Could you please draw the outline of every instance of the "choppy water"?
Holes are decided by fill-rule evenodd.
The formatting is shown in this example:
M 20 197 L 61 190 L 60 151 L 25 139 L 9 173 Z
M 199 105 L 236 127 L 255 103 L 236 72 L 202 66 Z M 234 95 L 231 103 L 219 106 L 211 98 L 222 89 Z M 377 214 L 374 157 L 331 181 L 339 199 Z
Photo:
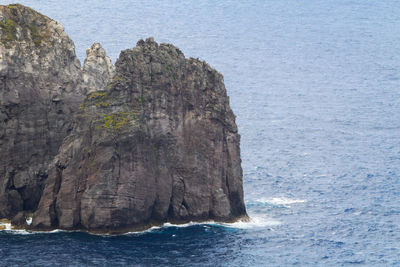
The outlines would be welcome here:
M 171 42 L 180 48 L 186 55 L 203 59 L 224 74 L 225 82 L 242 138 L 242 153 L 246 204 L 253 223 L 229 226 L 211 224 L 161 228 L 139 234 L 131 234 L 118 237 L 95 236 L 82 233 L 25 234 L 6 231 L 0 232 L 0 265 L 65 266 L 87 265 L 110 266 L 160 266 L 165 265 L 198 266 L 344 266 L 356 264 L 372 266 L 400 266 L 400 2 L 395 0 L 378 1 L 364 0 L 327 0 L 297 1 L 293 0 L 249 1 L 126 1 L 107 0 L 19 1 L 61 22 L 76 44 L 78 57 L 83 61 L 86 49 L 95 41 L 101 42 L 114 61 L 120 50 L 133 47 L 138 39 L 153 36 L 159 42 Z

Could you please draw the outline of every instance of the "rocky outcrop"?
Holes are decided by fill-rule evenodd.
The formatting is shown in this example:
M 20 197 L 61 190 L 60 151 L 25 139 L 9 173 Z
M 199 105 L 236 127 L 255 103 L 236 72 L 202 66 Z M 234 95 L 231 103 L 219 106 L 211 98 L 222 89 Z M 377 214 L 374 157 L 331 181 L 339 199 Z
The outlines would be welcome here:
M 0 6 L 0 218 L 6 217 L 10 218 L 22 210 L 31 211 L 35 210 L 42 194 L 43 183 L 47 176 L 47 166 L 57 153 L 63 139 L 72 128 L 72 112 L 78 109 L 83 97 L 81 93 L 82 89 L 82 75 L 79 61 L 75 54 L 74 45 L 59 23 L 27 7 L 18 5 Z
M 115 73 L 115 67 L 112 63 L 109 57 L 107 56 L 105 51 L 99 43 L 94 43 L 91 47 L 86 50 L 87 57 L 85 60 L 83 68 L 83 77 L 88 93 L 103 89 L 108 85 Z
M 48 175 L 48 166 L 58 151 L 63 140 L 72 129 L 73 115 L 79 108 L 87 92 L 92 92 L 105 87 L 111 80 L 115 69 L 101 45 L 97 43 L 87 50 L 87 58 L 82 70 L 76 54 L 74 44 L 65 32 L 61 24 L 27 7 L 17 4 L 5 6 L 0 6 L 0 218 L 12 218 L 16 214 L 14 222 L 25 212 L 31 212 L 36 209 L 42 194 L 44 182 Z
M 239 138 L 235 118 L 230 108 L 222 75 L 205 63 L 195 59 L 186 59 L 180 50 L 169 44 L 158 44 L 151 39 L 140 41 L 134 49 L 122 51 L 116 65 L 116 73 L 111 83 L 103 90 L 89 94 L 76 116 L 76 123 L 71 133 L 64 141 L 57 156 L 50 167 L 45 189 L 32 223 L 33 229 L 80 229 L 105 232 L 118 232 L 145 228 L 168 221 L 179 223 L 208 220 L 233 221 L 246 216 L 243 196 Z
M 87 58 L 82 69 L 75 53 L 74 45 L 59 23 L 25 6 L 16 5 L 0 6 L 0 218 L 8 218 L 15 227 L 28 227 L 27 220 L 34 211 L 31 229 L 45 230 L 59 228 L 106 232 L 121 232 L 145 228 L 168 221 L 176 223 L 207 220 L 232 221 L 247 217 L 243 200 L 242 175 L 239 144 L 240 139 L 221 75 L 204 62 L 185 58 L 180 50 L 169 44 L 158 44 L 152 39 L 140 41 L 134 49 L 122 51 L 115 68 L 100 44 L 96 43 L 87 50 Z

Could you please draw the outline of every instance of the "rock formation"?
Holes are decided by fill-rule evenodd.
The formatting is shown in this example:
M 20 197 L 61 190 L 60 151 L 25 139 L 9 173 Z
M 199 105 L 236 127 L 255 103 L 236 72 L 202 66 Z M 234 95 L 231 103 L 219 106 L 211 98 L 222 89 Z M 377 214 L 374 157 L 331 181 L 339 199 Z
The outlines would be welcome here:
M 139 42 L 133 50 L 123 50 L 116 64 L 116 74 L 111 84 L 103 91 L 94 92 L 88 96 L 77 115 L 77 122 L 72 132 L 65 140 L 50 170 L 43 196 L 33 219 L 33 227 L 40 229 L 84 229 L 92 231 L 120 231 L 142 228 L 168 221 L 180 223 L 194 220 L 198 221 L 205 220 L 232 221 L 246 215 L 243 199 L 239 137 L 234 115 L 230 109 L 222 75 L 203 62 L 193 59 L 186 59 L 180 50 L 170 44 L 159 45 L 151 39 Z
M 93 80 L 98 80 L 97 85 L 104 87 L 111 79 L 113 68 L 110 60 L 105 54 L 104 50 L 99 44 L 95 44 L 88 51 L 88 56 L 82 72 L 79 60 L 76 56 L 74 44 L 65 32 L 61 24 L 25 6 L 16 5 L 0 6 L 0 218 L 11 218 L 21 211 L 31 212 L 35 210 L 39 202 L 43 188 L 43 183 L 47 176 L 48 165 L 57 153 L 62 142 L 72 128 L 73 113 L 78 110 L 86 91 L 92 90 Z M 103 74 L 110 71 L 108 75 Z
M 110 59 L 106 54 L 105 50 L 101 46 L 99 43 L 94 43 L 91 47 L 86 50 L 87 57 L 85 60 L 83 68 L 83 77 L 85 85 L 88 93 L 103 89 L 108 85 L 115 73 L 115 67 L 112 63 Z
M 101 46 L 96 43 L 87 50 L 87 58 L 82 69 L 75 55 L 73 42 L 68 38 L 60 24 L 22 5 L 0 6 L 0 80 L 0 217 L 11 218 L 21 228 L 27 212 L 34 212 L 31 229 L 44 230 L 60 228 L 114 233 L 142 229 L 165 222 L 182 223 L 190 221 L 212 220 L 228 222 L 247 217 L 243 199 L 240 139 L 221 75 L 204 62 L 192 58 L 186 59 L 180 50 L 169 44 L 158 44 L 152 39 L 140 40 L 135 48 L 122 51 L 115 68 Z
M 35 210 L 40 199 L 44 181 L 47 177 L 47 167 L 49 163 L 57 153 L 63 139 L 71 129 L 72 112 L 78 108 L 83 97 L 81 93 L 81 73 L 80 64 L 75 54 L 74 45 L 59 23 L 22 5 L 0 6 L 0 180 L 0 217 L 11 217 L 23 210 L 31 211 Z

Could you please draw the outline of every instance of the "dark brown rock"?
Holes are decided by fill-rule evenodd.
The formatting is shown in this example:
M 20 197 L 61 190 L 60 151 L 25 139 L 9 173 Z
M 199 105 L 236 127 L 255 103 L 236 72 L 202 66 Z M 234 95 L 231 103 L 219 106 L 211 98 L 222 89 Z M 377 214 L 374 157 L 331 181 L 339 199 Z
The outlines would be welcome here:
M 26 219 L 26 215 L 24 211 L 20 211 L 19 213 L 12 218 L 11 223 L 14 229 L 16 228 L 19 229 L 25 228 L 27 225 Z
M 223 81 L 222 75 L 205 63 L 195 59 L 186 59 L 180 50 L 169 44 L 158 44 L 151 39 L 139 42 L 133 50 L 123 50 L 116 64 L 116 74 L 106 90 L 90 93 L 76 116 L 76 122 L 70 135 L 64 140 L 59 153 L 50 166 L 45 188 L 37 210 L 34 215 L 32 225 L 33 229 L 80 229 L 105 232 L 118 232 L 144 228 L 167 221 L 177 223 L 208 220 L 231 221 L 247 217 L 243 199 L 242 176 L 240 153 L 240 138 Z

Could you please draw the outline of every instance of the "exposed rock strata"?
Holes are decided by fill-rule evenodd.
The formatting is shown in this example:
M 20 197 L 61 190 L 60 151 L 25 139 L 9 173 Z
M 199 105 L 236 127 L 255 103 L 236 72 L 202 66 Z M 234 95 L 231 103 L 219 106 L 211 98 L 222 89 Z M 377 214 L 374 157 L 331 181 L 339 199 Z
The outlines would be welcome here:
M 42 191 L 43 183 L 47 176 L 47 165 L 57 153 L 63 139 L 71 129 L 72 112 L 78 108 L 83 97 L 81 93 L 81 73 L 80 64 L 75 54 L 74 45 L 60 24 L 49 18 L 21 5 L 0 6 L 0 180 L 0 218 L 5 217 L 9 218 L 23 210 L 35 210 L 40 199 Z
M 65 139 L 59 153 L 50 169 L 43 196 L 33 219 L 32 226 L 37 229 L 80 229 L 109 232 L 143 228 L 168 221 L 181 223 L 193 220 L 198 221 L 205 220 L 232 221 L 246 215 L 243 199 L 239 136 L 221 75 L 204 62 L 193 59 L 186 59 L 180 50 L 169 44 L 158 44 L 151 39 L 139 42 L 133 50 L 123 50 L 116 64 L 116 74 L 111 84 L 103 91 L 90 94 L 85 100 L 72 133 Z
M 144 228 L 167 221 L 179 223 L 204 220 L 233 221 L 246 216 L 243 198 L 239 136 L 221 75 L 204 62 L 185 58 L 181 51 L 172 45 L 155 43 L 152 39 L 140 41 L 134 49 L 122 51 L 115 68 L 101 46 L 96 43 L 87 50 L 87 58 L 82 69 L 75 53 L 74 45 L 59 23 L 23 5 L 0 6 L 0 218 L 10 218 L 15 227 L 26 227 L 26 219 L 35 211 L 31 229 L 80 229 L 105 232 L 119 232 Z
M 17 5 L 0 6 L 0 218 L 11 218 L 21 211 L 34 211 L 38 204 L 42 193 L 44 181 L 47 177 L 47 171 L 48 165 L 57 153 L 62 142 L 72 128 L 73 113 L 78 110 L 86 92 L 92 90 L 94 80 L 98 81 L 95 85 L 104 87 L 111 79 L 113 67 L 103 48 L 99 44 L 95 44 L 88 51 L 88 58 L 82 72 L 79 60 L 76 56 L 74 44 L 65 32 L 61 24 L 27 7 L 16 4 Z

